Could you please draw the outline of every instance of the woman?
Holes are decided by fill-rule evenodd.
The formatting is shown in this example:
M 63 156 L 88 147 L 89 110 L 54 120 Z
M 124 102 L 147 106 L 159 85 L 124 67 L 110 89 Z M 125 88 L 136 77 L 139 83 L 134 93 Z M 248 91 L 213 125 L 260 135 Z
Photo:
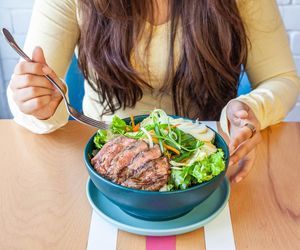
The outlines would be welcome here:
M 36 133 L 48 133 L 66 124 L 68 116 L 61 97 L 55 89 L 42 75 L 49 74 L 66 90 L 63 78 L 75 48 L 77 48 L 80 67 L 85 77 L 85 94 L 83 102 L 83 109 L 85 114 L 96 119 L 109 120 L 113 112 L 124 118 L 130 114 L 140 114 L 156 108 L 163 108 L 168 114 L 177 114 L 203 120 L 216 120 L 220 118 L 222 129 L 230 135 L 231 165 L 239 162 L 239 167 L 230 179 L 238 182 L 246 176 L 253 165 L 255 148 L 261 139 L 259 130 L 282 120 L 295 103 L 299 92 L 299 83 L 289 48 L 287 39 L 275 1 L 266 0 L 256 1 L 241 1 L 202 0 L 77 0 L 42 0 L 36 1 L 24 51 L 31 53 L 35 63 L 21 62 L 17 64 L 8 89 L 9 103 L 16 122 Z M 239 76 L 244 65 L 254 89 L 251 93 L 236 98 Z

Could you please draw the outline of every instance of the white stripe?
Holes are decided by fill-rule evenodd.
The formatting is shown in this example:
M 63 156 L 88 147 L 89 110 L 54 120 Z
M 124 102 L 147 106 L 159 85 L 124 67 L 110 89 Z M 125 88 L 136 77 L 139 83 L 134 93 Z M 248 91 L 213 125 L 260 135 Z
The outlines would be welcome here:
M 94 211 L 93 210 L 91 221 L 89 235 L 87 247 L 87 250 L 98 250 L 102 249 L 109 250 L 115 250 L 116 248 L 118 231 L 117 227 L 114 226 L 109 223 L 102 218 Z
M 204 228 L 205 238 L 206 250 L 220 250 L 218 249 L 227 250 L 236 250 L 235 245 L 233 232 L 230 214 L 229 207 L 228 203 L 223 211 L 212 221 L 205 226 Z
M 224 209 L 214 220 L 209 223 L 204 227 L 205 237 L 206 250 L 220 250 L 218 249 L 227 250 L 235 250 L 235 245 L 233 232 L 230 214 L 229 205 L 227 204 Z M 210 127 L 216 131 L 218 131 L 216 122 L 208 121 L 203 123 Z

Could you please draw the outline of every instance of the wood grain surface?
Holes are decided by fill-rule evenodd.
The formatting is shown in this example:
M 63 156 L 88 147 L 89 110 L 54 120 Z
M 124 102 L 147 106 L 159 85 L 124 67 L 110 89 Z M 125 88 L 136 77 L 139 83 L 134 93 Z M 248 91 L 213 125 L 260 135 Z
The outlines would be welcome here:
M 0 240 L 0 249 L 86 249 L 91 214 L 91 210 L 85 194 L 85 186 L 88 175 L 83 162 L 83 148 L 89 137 L 93 134 L 95 130 L 71 121 L 67 126 L 49 135 L 35 135 L 20 127 L 10 120 L 0 120 Z M 235 240 L 237 249 L 299 249 L 300 243 L 300 123 L 285 123 L 268 128 L 263 133 L 263 142 L 258 146 L 256 163 L 248 177 L 242 182 L 232 186 L 232 191 L 230 199 L 230 208 Z M 203 229 L 199 229 L 193 232 L 181 235 L 176 237 L 176 246 L 177 250 L 205 249 L 204 234 Z M 117 250 L 145 250 L 145 237 L 119 231 L 117 246 Z
M 34 135 L 12 122 L 1 120 L 0 125 L 0 167 L 1 172 L 0 183 L 0 249 L 86 249 L 91 212 L 85 193 L 85 186 L 88 175 L 83 162 L 83 149 L 86 142 L 93 132 L 93 130 L 77 123 L 71 123 L 66 127 L 49 135 Z
M 257 156 L 254 168 L 246 179 L 242 182 L 232 186 L 230 201 L 231 216 L 237 249 L 272 249 L 293 250 L 300 249 L 300 198 L 299 194 L 300 190 L 300 123 L 288 123 L 269 127 L 263 134 L 263 141 L 259 146 L 257 150 Z
M 126 232 L 119 230 L 118 231 L 117 246 L 117 250 L 144 250 L 146 249 L 146 245 L 145 236 L 136 235 L 131 233 Z
M 176 250 L 192 250 L 205 249 L 205 242 L 204 233 L 204 229 L 202 226 L 202 228 L 195 230 L 195 231 L 180 235 L 179 234 L 176 238 Z

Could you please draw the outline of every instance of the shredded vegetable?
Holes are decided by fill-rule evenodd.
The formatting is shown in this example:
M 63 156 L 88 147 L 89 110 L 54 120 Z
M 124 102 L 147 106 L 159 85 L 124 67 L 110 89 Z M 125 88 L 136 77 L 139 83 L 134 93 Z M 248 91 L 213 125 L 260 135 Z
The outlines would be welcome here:
M 209 180 L 222 172 L 225 168 L 224 154 L 222 150 L 217 148 L 214 144 L 214 132 L 198 121 L 192 122 L 191 120 L 180 118 L 176 119 L 169 116 L 161 109 L 156 109 L 151 112 L 149 116 L 140 123 L 136 124 L 133 115 L 130 116 L 131 124 L 126 124 L 124 120 L 116 116 L 113 117 L 111 126 L 109 131 L 99 130 L 94 138 L 95 147 L 99 150 L 111 138 L 119 134 L 132 138 L 145 140 L 149 144 L 149 148 L 153 148 L 154 144 L 158 144 L 162 153 L 168 158 L 171 166 L 171 174 L 167 185 L 162 188 L 166 191 L 185 189 L 189 187 Z
M 147 131 L 145 128 L 141 128 L 141 129 L 147 137 L 148 138 L 149 148 L 153 148 L 153 140 L 151 136 Z

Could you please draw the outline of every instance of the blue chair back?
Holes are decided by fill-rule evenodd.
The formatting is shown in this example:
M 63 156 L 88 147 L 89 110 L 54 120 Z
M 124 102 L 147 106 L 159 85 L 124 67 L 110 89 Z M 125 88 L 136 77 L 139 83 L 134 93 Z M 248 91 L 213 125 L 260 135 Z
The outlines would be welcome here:
M 83 83 L 84 79 L 83 76 L 78 67 L 78 62 L 75 56 L 73 56 L 72 61 L 66 76 L 66 80 L 68 87 L 69 98 L 70 102 L 78 111 L 82 111 L 82 102 L 84 94 L 84 87 Z M 250 92 L 252 88 L 246 73 L 244 73 L 246 72 L 242 73 L 240 77 L 240 81 L 238 89 L 238 96 L 244 94 L 246 94 Z
M 252 89 L 251 84 L 246 73 L 244 72 L 242 72 L 240 76 L 240 80 L 237 94 L 238 96 L 243 95 L 249 93 Z
M 81 112 L 82 110 L 82 102 L 84 94 L 84 83 L 83 85 L 84 80 L 83 76 L 81 72 L 78 67 L 78 62 L 76 56 L 74 55 L 66 76 L 66 82 L 68 86 L 68 90 L 69 100 L 72 105 L 76 109 Z

